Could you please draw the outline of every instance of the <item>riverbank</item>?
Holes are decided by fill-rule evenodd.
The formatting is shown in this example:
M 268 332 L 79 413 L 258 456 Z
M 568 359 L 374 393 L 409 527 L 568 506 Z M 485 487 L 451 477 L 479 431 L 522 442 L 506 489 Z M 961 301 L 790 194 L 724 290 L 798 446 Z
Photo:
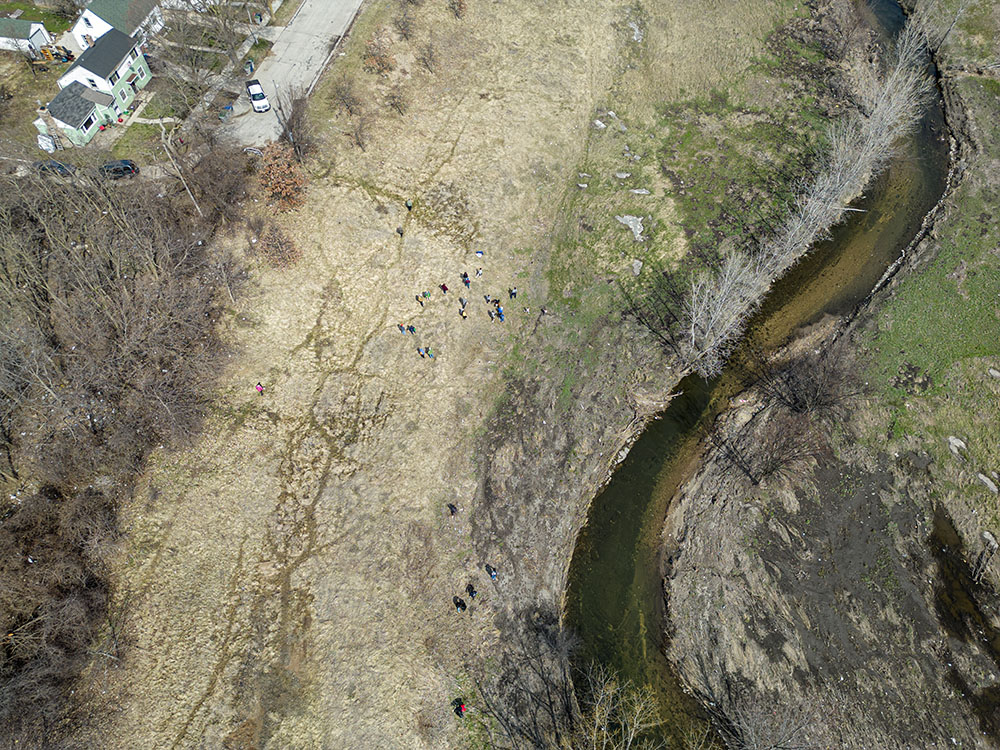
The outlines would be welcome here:
M 738 725 L 740 721 L 792 720 L 814 739 L 841 747 L 992 746 L 997 738 L 993 684 L 996 680 L 997 574 L 990 564 L 990 534 L 996 535 L 996 498 L 989 486 L 997 434 L 996 381 L 988 372 L 997 362 L 995 230 L 989 220 L 998 199 L 995 174 L 997 139 L 991 127 L 1000 110 L 996 80 L 967 72 L 995 54 L 995 21 L 986 13 L 960 18 L 938 53 L 950 127 L 960 144 L 957 187 L 946 199 L 929 235 L 912 250 L 899 272 L 846 329 L 832 320 L 813 330 L 781 358 L 779 372 L 803 362 L 823 376 L 830 411 L 810 413 L 808 439 L 798 442 L 799 456 L 755 486 L 734 465 L 731 447 L 738 435 L 749 435 L 742 458 L 751 462 L 772 458 L 777 444 L 766 436 L 788 425 L 788 416 L 768 399 L 767 380 L 721 418 L 700 467 L 675 500 L 664 531 L 665 589 L 669 597 L 671 658 L 688 683 Z M 936 24 L 947 29 L 949 8 L 943 7 Z
M 560 597 L 572 540 L 592 490 L 602 482 L 626 435 L 668 391 L 672 377 L 661 355 L 636 328 L 624 325 L 609 278 L 631 277 L 635 261 L 684 255 L 694 204 L 673 206 L 661 175 L 662 98 L 687 102 L 685 133 L 748 116 L 764 118 L 712 100 L 712 87 L 756 85 L 760 72 L 742 78 L 776 28 L 811 21 L 795 2 L 744 1 L 706 18 L 701 2 L 651 9 L 610 1 L 560 4 L 558 34 L 552 31 L 551 7 L 524 1 L 467 6 L 461 15 L 440 2 L 415 9 L 411 39 L 397 29 L 396 6 L 372 4 L 360 15 L 334 72 L 316 88 L 311 113 L 317 144 L 305 167 L 309 181 L 305 206 L 275 220 L 302 253 L 292 269 L 254 268 L 255 290 L 225 310 L 235 353 L 203 432 L 188 449 L 157 451 L 122 516 L 125 536 L 114 566 L 114 627 L 129 644 L 122 659 L 95 659 L 74 718 L 74 744 L 105 747 L 455 747 L 468 739 L 450 701 L 464 696 L 477 713 L 467 669 L 504 651 L 508 615 Z M 368 71 L 367 41 L 388 37 L 392 58 L 384 75 Z M 692 175 L 712 147 L 687 137 L 677 152 Z M 639 243 L 615 215 L 643 216 L 648 237 Z M 811 93 L 803 83 L 776 112 L 791 116 Z M 344 104 L 344 76 L 365 94 L 356 113 Z M 503 299 L 505 323 L 488 318 L 484 294 Z M 495 586 L 484 574 L 485 562 L 500 570 Z M 468 296 L 468 320 L 459 316 L 458 296 Z M 456 613 L 453 596 L 466 598 L 467 610 Z M 758 145 L 778 151 L 776 135 Z M 404 98 L 386 103 L 398 85 Z M 466 293 L 460 273 L 472 276 Z

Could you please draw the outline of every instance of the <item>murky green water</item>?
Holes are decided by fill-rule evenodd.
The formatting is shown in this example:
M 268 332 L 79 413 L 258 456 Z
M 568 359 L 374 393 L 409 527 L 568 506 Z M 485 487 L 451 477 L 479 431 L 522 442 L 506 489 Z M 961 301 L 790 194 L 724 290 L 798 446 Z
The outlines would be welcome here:
M 653 686 L 659 699 L 666 738 L 677 740 L 678 732 L 698 720 L 698 707 L 680 688 L 663 654 L 664 611 L 660 574 L 658 537 L 671 499 L 696 462 L 699 440 L 725 405 L 743 386 L 737 355 L 723 374 L 711 383 L 690 375 L 677 388 L 681 393 L 659 419 L 647 428 L 604 491 L 594 499 L 571 562 L 566 608 L 566 623 L 581 636 L 580 663 L 598 660 L 613 667 L 635 683 Z M 854 206 L 864 212 L 849 212 L 848 223 L 834 229 L 833 236 L 779 282 L 749 327 L 751 345 L 770 349 L 788 340 L 801 326 L 811 324 L 827 314 L 840 315 L 850 312 L 862 301 L 918 231 L 923 217 L 941 197 L 947 176 L 948 155 L 941 101 L 932 101 L 918 131 L 907 142 L 889 168 Z M 897 32 L 904 18 L 897 5 L 887 0 L 872 3 L 873 18 L 890 34 Z

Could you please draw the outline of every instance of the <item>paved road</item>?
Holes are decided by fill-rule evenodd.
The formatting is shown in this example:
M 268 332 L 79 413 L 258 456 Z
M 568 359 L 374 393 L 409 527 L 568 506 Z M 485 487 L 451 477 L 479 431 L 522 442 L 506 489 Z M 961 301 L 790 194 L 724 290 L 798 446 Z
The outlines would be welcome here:
M 344 34 L 363 0 L 304 0 L 302 5 L 286 26 L 281 29 L 267 58 L 253 76 L 259 79 L 273 106 L 278 95 L 286 102 L 292 94 L 304 93 L 321 73 L 335 39 Z M 261 145 L 274 140 L 281 134 L 274 106 L 270 112 L 262 114 L 254 113 L 244 92 L 235 106 L 234 113 L 222 130 L 222 135 L 231 138 L 244 146 Z

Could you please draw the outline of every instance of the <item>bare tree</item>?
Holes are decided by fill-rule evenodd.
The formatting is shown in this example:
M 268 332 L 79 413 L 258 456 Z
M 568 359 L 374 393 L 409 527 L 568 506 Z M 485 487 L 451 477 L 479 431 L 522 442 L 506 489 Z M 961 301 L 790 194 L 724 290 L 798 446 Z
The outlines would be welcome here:
M 405 114 L 408 105 L 408 101 L 404 90 L 400 84 L 395 84 L 388 92 L 386 96 L 386 104 L 401 115 Z
M 354 116 L 359 114 L 361 110 L 362 104 L 360 96 L 357 93 L 353 81 L 345 75 L 343 75 L 335 81 L 331 88 L 331 98 L 333 103 L 340 109 L 350 115 Z
M 351 120 L 349 134 L 352 144 L 363 152 L 366 151 L 370 141 L 371 133 L 371 128 L 373 117 L 369 111 L 363 111 Z
M 898 139 L 914 127 L 930 85 L 925 71 L 926 37 L 920 23 L 908 23 L 897 37 L 892 64 L 883 76 L 869 66 L 862 68 L 855 83 L 858 113 L 833 129 L 825 168 L 814 178 L 787 219 L 772 237 L 746 250 L 728 250 L 717 271 L 702 272 L 692 280 L 685 306 L 685 339 L 690 364 L 707 377 L 719 372 L 735 341 L 774 280 L 785 274 L 845 214 L 847 202 L 861 191 L 868 180 L 884 168 Z
M 427 71 L 433 73 L 437 65 L 437 53 L 435 45 L 431 42 L 428 42 L 421 46 L 417 53 L 416 59 Z
M 401 9 L 401 12 L 394 19 L 393 24 L 402 39 L 407 41 L 412 40 L 415 30 L 412 12 L 408 6 L 404 4 Z
M 448 0 L 448 9 L 452 12 L 455 17 L 459 19 L 463 18 L 467 10 L 467 0 Z

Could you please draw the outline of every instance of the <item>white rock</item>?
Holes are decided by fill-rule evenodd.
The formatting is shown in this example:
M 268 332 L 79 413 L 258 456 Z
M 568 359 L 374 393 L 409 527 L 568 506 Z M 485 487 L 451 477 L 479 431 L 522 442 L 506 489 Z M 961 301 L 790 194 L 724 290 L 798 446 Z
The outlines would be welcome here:
M 588 184 L 584 183 L 577 183 L 577 186 L 582 189 L 586 189 L 588 186 Z
M 593 124 L 596 128 L 601 129 L 602 129 L 606 128 L 606 124 L 600 120 L 596 118 L 593 122 Z
M 1000 490 L 997 485 L 988 477 L 982 473 L 978 473 L 977 477 L 982 484 L 990 491 L 994 494 L 1000 494 Z
M 644 189 L 632 189 L 630 192 L 634 194 L 641 195 L 649 195 L 650 191 L 646 189 L 642 188 Z
M 632 37 L 634 41 L 638 43 L 643 41 L 643 33 L 639 25 L 634 21 L 629 21 L 628 24 L 633 32 Z
M 642 217 L 628 215 L 618 216 L 616 215 L 616 220 L 628 227 L 632 232 L 636 241 L 641 242 L 645 240 L 645 238 L 642 234 L 643 230 Z
M 631 173 L 627 172 L 616 172 L 615 175 L 618 179 L 625 179 L 631 176 Z
M 967 450 L 967 444 L 962 440 L 954 436 L 949 436 L 947 439 L 950 451 L 957 456 L 961 456 L 960 451 L 964 451 Z
M 635 276 L 638 276 L 643 266 L 643 261 L 636 259 L 632 263 L 632 271 Z
M 1000 379 L 1000 371 L 995 368 L 989 368 L 988 370 L 988 374 L 992 377 L 998 379 Z

